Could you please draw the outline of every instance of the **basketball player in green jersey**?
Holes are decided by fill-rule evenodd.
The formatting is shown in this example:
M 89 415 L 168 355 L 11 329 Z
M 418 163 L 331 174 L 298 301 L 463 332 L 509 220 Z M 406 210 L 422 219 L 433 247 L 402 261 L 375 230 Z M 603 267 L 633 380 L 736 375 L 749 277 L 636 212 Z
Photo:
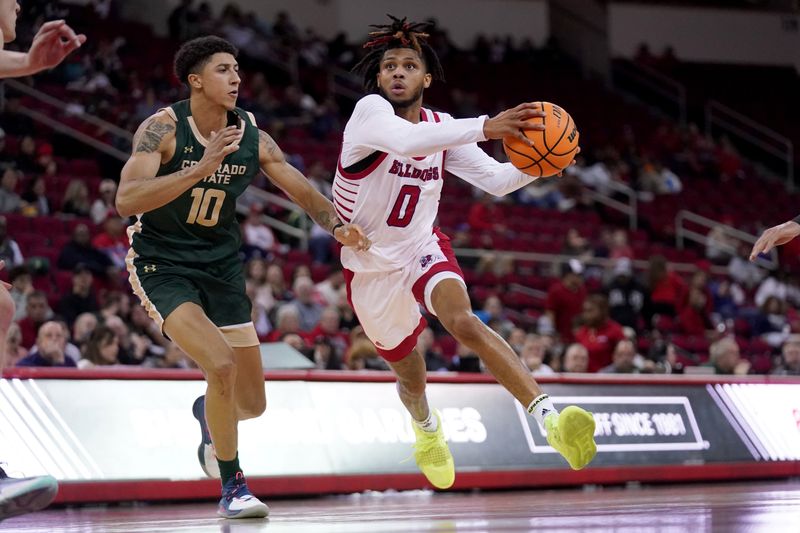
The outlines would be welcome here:
M 253 115 L 235 106 L 240 84 L 235 46 L 218 37 L 203 37 L 184 43 L 175 56 L 175 75 L 190 87 L 191 97 L 159 111 L 142 123 L 134 137 L 132 155 L 123 169 L 115 204 L 121 216 L 137 215 L 137 221 L 128 229 L 132 244 L 127 260 L 131 285 L 150 315 L 170 338 L 201 367 L 207 379 L 207 394 L 195 402 L 194 413 L 200 422 L 204 439 L 199 451 L 201 464 L 210 476 L 218 469 L 224 490 L 217 514 L 227 518 L 265 517 L 269 509 L 249 492 L 237 458 L 237 422 L 262 415 L 266 405 L 259 344 L 250 316 L 251 305 L 246 293 L 242 266 L 238 256 L 241 235 L 235 217 L 236 200 L 259 172 L 263 172 L 341 244 L 364 250 L 371 244 L 358 226 L 341 223 L 331 203 L 310 185 L 306 178 L 286 162 L 277 144 L 255 124 Z

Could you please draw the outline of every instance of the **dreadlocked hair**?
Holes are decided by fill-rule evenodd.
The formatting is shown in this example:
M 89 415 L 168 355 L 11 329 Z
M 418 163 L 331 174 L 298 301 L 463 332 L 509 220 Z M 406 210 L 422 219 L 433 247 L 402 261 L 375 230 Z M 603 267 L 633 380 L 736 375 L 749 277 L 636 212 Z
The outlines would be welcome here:
M 362 46 L 370 51 L 351 69 L 354 73 L 361 76 L 364 88 L 369 92 L 378 92 L 377 75 L 380 70 L 380 63 L 386 51 L 395 48 L 412 48 L 419 54 L 432 78 L 437 81 L 444 81 L 444 73 L 436 52 L 427 44 L 426 40 L 430 35 L 424 31 L 428 28 L 428 23 L 420 23 L 408 22 L 406 17 L 400 19 L 391 15 L 388 15 L 392 22 L 384 25 L 370 25 L 376 30 L 369 33 L 369 40 Z

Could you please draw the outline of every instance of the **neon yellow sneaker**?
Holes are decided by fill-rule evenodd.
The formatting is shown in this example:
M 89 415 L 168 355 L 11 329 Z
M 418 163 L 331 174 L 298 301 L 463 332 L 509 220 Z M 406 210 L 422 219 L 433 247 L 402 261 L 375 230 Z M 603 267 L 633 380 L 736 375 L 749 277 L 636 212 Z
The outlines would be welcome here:
M 592 414 L 576 406 L 568 406 L 558 414 L 550 415 L 545 418 L 545 428 L 547 432 L 547 442 L 565 458 L 573 470 L 579 470 L 585 467 L 595 457 L 597 450 L 593 437 L 595 430 L 595 422 Z
M 434 411 L 439 426 L 435 432 L 427 432 L 421 429 L 417 424 L 412 421 L 412 425 L 416 436 L 415 450 L 414 455 L 417 464 L 421 471 L 432 485 L 439 489 L 447 489 L 453 485 L 455 477 L 454 461 L 445 439 L 441 418 L 438 411 Z

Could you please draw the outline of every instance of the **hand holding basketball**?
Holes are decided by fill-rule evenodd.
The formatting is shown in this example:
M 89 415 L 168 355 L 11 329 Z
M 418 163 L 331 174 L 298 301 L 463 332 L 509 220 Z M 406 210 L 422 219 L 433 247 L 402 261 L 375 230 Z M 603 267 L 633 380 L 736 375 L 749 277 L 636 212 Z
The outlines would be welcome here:
M 559 174 L 571 164 L 579 151 L 579 133 L 571 116 L 563 108 L 548 102 L 540 102 L 530 105 L 538 112 L 533 118 L 527 119 L 528 123 L 513 134 L 506 136 L 503 140 L 504 149 L 512 164 L 524 173 L 537 177 L 547 177 Z
M 484 124 L 484 135 L 489 139 L 501 139 L 509 137 L 513 137 L 524 143 L 530 144 L 530 140 L 523 133 L 524 130 L 544 130 L 544 124 L 535 122 L 531 119 L 542 118 L 546 115 L 537 103 L 523 103 L 514 108 L 503 111 L 494 117 L 486 120 Z

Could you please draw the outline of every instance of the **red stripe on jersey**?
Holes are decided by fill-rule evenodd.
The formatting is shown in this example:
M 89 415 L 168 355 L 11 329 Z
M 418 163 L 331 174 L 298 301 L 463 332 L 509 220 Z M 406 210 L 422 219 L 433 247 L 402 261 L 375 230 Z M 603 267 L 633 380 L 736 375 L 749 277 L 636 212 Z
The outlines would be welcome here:
M 345 197 L 338 192 L 338 191 L 335 190 L 333 191 L 337 198 L 342 200 L 351 204 L 355 204 L 355 200 L 352 200 Z
M 439 124 L 440 120 L 439 116 L 437 112 L 433 112 L 434 119 L 437 124 L 438 122 Z
M 349 213 L 353 213 L 352 209 L 350 209 L 340 204 L 337 199 L 334 199 L 334 204 L 342 209 L 343 209 Z
M 341 158 L 341 154 L 338 161 L 338 172 L 344 177 L 351 180 L 359 180 L 364 178 L 374 171 L 384 160 L 389 155 L 386 153 L 381 153 L 371 165 L 362 171 L 357 173 L 348 173 L 342 165 Z
M 334 182 L 334 187 L 337 187 L 348 193 L 353 194 L 358 194 L 358 191 L 352 191 L 348 189 L 343 187 L 341 184 L 335 183 Z M 358 186 L 357 184 L 356 187 Z
M 338 208 L 334 203 L 334 207 L 336 211 L 338 216 L 343 220 L 348 223 L 352 222 L 351 221 L 351 219 L 345 216 Z

